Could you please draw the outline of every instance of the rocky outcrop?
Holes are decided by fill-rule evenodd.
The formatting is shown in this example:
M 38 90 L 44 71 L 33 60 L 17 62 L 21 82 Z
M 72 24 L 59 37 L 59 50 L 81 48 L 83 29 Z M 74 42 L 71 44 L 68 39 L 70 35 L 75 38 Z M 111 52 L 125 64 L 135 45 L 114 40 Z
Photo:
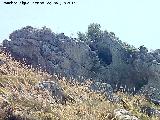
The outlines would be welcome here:
M 121 64 L 122 62 L 121 58 L 124 50 L 119 44 L 115 44 L 118 42 L 112 40 L 111 38 L 102 40 L 99 44 L 101 44 L 106 46 L 108 47 L 103 49 L 97 53 L 97 52 L 91 48 L 91 45 L 85 43 L 79 40 L 67 37 L 63 33 L 59 34 L 56 34 L 52 32 L 49 28 L 36 29 L 30 26 L 27 26 L 27 27 L 17 30 L 10 34 L 10 37 L 11 41 L 5 40 L 4 39 L 3 44 L 12 55 L 14 57 L 17 59 L 22 60 L 25 58 L 25 63 L 30 64 L 34 67 L 41 67 L 44 71 L 44 69 L 48 71 L 50 73 L 60 73 L 65 76 L 70 77 L 72 76 L 75 77 L 83 76 L 83 78 L 93 78 L 94 80 L 112 83 L 113 84 L 118 82 L 120 77 L 117 75 L 120 74 L 116 72 L 117 65 Z M 107 62 L 103 62 L 103 54 L 105 54 L 106 58 L 105 58 Z M 110 64 L 112 65 L 105 67 L 105 64 L 109 65 Z M 107 51 L 107 54 L 104 53 Z M 108 36 L 104 36 L 104 38 L 106 37 Z M 101 47 L 100 45 L 99 48 Z
M 150 101 L 155 102 L 160 100 L 160 65 L 159 61 L 160 53 L 159 49 L 156 50 L 152 52 L 147 53 L 144 57 L 143 55 L 143 63 L 141 60 L 141 64 L 145 64 L 145 67 L 141 67 L 140 65 L 139 69 L 145 68 L 147 69 L 143 69 L 144 73 L 145 73 L 147 77 L 148 75 L 148 80 L 147 84 L 142 87 L 140 91 L 140 93 L 142 92 L 143 94 L 147 96 L 148 99 L 150 99 Z
M 90 39 L 86 42 L 81 41 L 80 39 L 74 38 L 74 39 L 64 35 L 64 33 L 56 34 L 48 28 L 44 27 L 42 29 L 38 29 L 28 26 L 9 34 L 10 41 L 5 39 L 3 42 L 3 47 L 6 47 L 6 51 L 10 52 L 13 57 L 22 61 L 23 62 L 24 60 L 26 64 L 30 64 L 34 67 L 38 67 L 43 69 L 52 74 L 53 73 L 61 74 L 63 76 L 69 77 L 73 77 L 82 82 L 86 79 L 90 78 L 97 82 L 108 83 L 114 88 L 120 88 L 121 86 L 130 92 L 136 92 L 141 89 L 141 87 L 147 88 L 151 86 L 159 90 L 160 86 L 159 73 L 160 52 L 159 49 L 153 52 L 149 52 L 143 45 L 138 49 L 131 49 L 132 47 L 128 45 L 123 43 L 112 33 L 105 32 L 101 32 L 100 37 L 95 37 L 96 39 Z
M 65 76 L 72 76 L 76 77 L 81 76 L 88 77 L 89 73 L 90 75 L 90 70 L 93 65 L 93 62 L 95 58 L 96 60 L 96 55 L 90 49 L 87 45 L 82 42 L 78 42 L 66 36 L 62 33 L 57 35 L 52 32 L 47 28 L 40 29 L 36 29 L 29 26 L 26 27 L 20 30 L 13 32 L 10 36 L 11 41 L 5 40 L 4 39 L 3 44 L 12 55 L 13 56 L 17 59 L 23 60 L 21 59 L 25 58 L 25 63 L 30 64 L 34 67 L 40 67 L 50 73 L 60 73 Z

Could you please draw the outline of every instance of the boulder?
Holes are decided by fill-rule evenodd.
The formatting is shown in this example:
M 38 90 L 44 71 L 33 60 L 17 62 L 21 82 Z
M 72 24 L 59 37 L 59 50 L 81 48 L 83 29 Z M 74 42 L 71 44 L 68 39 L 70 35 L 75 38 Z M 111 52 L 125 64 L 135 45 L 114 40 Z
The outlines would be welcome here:
M 153 108 L 146 106 L 142 106 L 141 108 L 141 112 L 142 112 L 148 115 L 149 116 L 155 116 L 160 117 L 160 111 L 154 108 Z
M 119 97 L 114 95 L 113 93 L 113 89 L 111 85 L 106 83 L 98 82 L 92 82 L 92 83 L 89 88 L 91 91 L 99 93 L 104 94 L 109 101 L 114 102 L 119 102 L 120 100 L 120 98 Z
M 74 102 L 75 102 L 74 99 L 64 93 L 63 89 L 60 87 L 59 86 L 56 82 L 52 81 L 42 81 L 44 82 L 40 82 L 40 83 L 36 85 L 36 89 L 37 88 L 45 90 L 48 90 L 51 94 L 51 95 L 55 100 L 57 103 L 66 104 L 67 101 Z
M 0 65 L 2 65 L 6 63 L 5 61 L 0 59 Z
M 133 115 L 128 111 L 124 109 L 115 109 L 114 111 L 114 115 L 116 119 L 117 120 L 140 120 L 135 116 Z
M 110 84 L 98 82 L 94 82 L 90 85 L 90 89 L 95 92 L 108 93 L 113 93 L 113 89 Z

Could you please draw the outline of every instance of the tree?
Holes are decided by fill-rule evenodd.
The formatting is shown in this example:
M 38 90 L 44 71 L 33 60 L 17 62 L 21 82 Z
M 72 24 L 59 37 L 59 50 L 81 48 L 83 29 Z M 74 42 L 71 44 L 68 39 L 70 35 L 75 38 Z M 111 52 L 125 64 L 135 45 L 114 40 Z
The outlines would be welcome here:
M 77 35 L 78 35 L 78 39 L 85 42 L 87 41 L 87 37 L 86 34 L 82 33 L 83 32 L 78 32 Z
M 88 38 L 92 41 L 96 41 L 101 38 L 102 32 L 100 28 L 101 28 L 100 24 L 94 23 L 93 23 L 88 26 L 88 30 L 87 34 Z
M 143 45 L 138 48 L 140 52 L 145 54 L 146 52 L 147 54 L 148 50 L 145 46 L 144 48 L 144 45 Z

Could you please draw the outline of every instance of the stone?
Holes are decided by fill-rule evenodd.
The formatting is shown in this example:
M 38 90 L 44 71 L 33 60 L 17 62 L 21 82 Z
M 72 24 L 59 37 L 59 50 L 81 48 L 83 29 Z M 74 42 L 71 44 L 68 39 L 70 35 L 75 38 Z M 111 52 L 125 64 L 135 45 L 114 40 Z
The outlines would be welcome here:
M 2 65 L 6 63 L 6 62 L 0 59 L 0 65 Z
M 105 92 L 109 93 L 113 93 L 113 89 L 110 84 L 98 82 L 94 82 L 90 85 L 90 89 L 93 91 L 104 93 L 107 93 Z
M 37 87 L 40 89 L 48 90 L 51 94 L 51 95 L 55 100 L 57 103 L 66 104 L 67 101 L 74 102 L 75 102 L 74 99 L 69 96 L 65 94 L 64 93 L 63 89 L 60 87 L 59 86 L 56 82 L 52 81 L 45 81 L 41 82 L 34 87 L 38 88 Z
M 141 112 L 147 114 L 149 116 L 155 116 L 160 117 L 160 111 L 154 108 L 153 108 L 146 106 L 142 106 L 141 108 Z
M 130 115 L 132 114 L 128 111 L 124 109 L 115 109 L 113 115 L 114 113 L 115 118 L 118 120 L 139 120 L 136 116 Z
M 110 84 L 99 82 L 92 82 L 92 83 L 89 88 L 91 91 L 104 94 L 108 97 L 112 95 L 113 93 L 113 89 Z

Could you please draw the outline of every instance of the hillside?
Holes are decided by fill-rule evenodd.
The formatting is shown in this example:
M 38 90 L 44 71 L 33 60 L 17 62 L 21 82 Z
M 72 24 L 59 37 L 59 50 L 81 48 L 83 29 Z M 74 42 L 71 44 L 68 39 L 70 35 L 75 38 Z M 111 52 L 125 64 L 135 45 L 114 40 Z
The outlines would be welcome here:
M 71 119 L 78 120 L 80 119 L 85 120 L 160 120 L 160 50 L 149 51 L 146 47 L 142 45 L 138 48 L 123 42 L 112 32 L 102 31 L 100 25 L 94 23 L 89 25 L 86 33 L 78 32 L 78 38 L 72 38 L 67 36 L 63 33 L 55 33 L 46 27 L 39 29 L 28 26 L 12 32 L 9 37 L 10 40 L 5 39 L 0 47 L 0 119 L 9 120 L 21 120 L 25 119 L 30 120 L 73 120 Z
M 34 66 L 32 68 L 39 68 L 51 74 L 59 74 L 68 78 L 72 77 L 81 82 L 85 81 L 87 79 L 91 79 L 98 82 L 106 83 L 111 85 L 113 89 L 118 89 L 121 87 L 125 88 L 127 91 L 134 94 L 141 91 L 149 93 L 153 99 L 160 100 L 160 50 L 158 49 L 149 53 L 148 49 L 142 45 L 138 48 L 123 42 L 112 32 L 102 31 L 100 25 L 94 23 L 89 25 L 86 33 L 78 32 L 78 38 L 72 38 L 67 36 L 63 33 L 53 33 L 50 28 L 44 27 L 40 29 L 34 28 L 30 26 L 27 26 L 18 30 L 13 31 L 10 35 L 8 41 L 7 39 L 3 41 L 3 47 L 6 47 L 5 51 L 11 54 L 12 57 L 23 62 L 25 61 L 25 64 Z
M 136 95 L 132 95 L 126 94 L 122 92 L 117 92 L 113 94 L 120 98 L 120 100 L 116 102 L 109 101 L 105 95 L 98 92 L 94 92 L 89 89 L 89 87 L 92 82 L 89 80 L 82 84 L 79 83 L 75 80 L 67 80 L 58 76 L 48 74 L 37 69 L 33 69 L 32 66 L 26 66 L 21 63 L 16 61 L 9 55 L 7 55 L 2 52 L 0 55 L 1 64 L 0 73 L 0 104 L 0 119 L 5 120 L 21 120 L 25 119 L 30 120 L 80 120 L 78 119 L 87 120 L 126 120 L 124 119 L 131 120 L 159 120 L 157 111 L 160 107 L 155 105 L 148 101 L 147 102 L 145 97 Z M 55 97 L 51 94 L 51 90 L 43 89 L 39 86 L 43 81 L 43 83 L 51 81 L 57 83 L 59 87 L 63 90 L 63 95 L 71 99 L 62 99 L 62 97 L 57 98 L 62 100 L 67 102 L 57 102 Z M 147 108 L 155 112 L 155 115 L 148 110 L 143 109 Z M 140 111 L 144 110 L 147 114 L 140 112 Z

